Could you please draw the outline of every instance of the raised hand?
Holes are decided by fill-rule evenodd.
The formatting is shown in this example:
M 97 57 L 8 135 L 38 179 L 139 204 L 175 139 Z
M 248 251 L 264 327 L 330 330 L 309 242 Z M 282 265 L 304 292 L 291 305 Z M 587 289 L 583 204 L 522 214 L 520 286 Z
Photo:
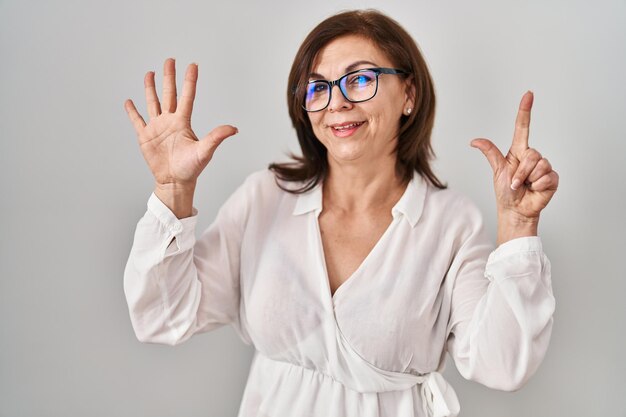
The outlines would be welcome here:
M 193 190 L 199 175 L 211 159 L 217 146 L 226 138 L 239 132 L 235 127 L 228 125 L 219 126 L 210 132 L 200 141 L 191 128 L 191 116 L 195 97 L 198 74 L 197 64 L 191 64 L 187 67 L 181 96 L 177 103 L 175 60 L 169 57 L 164 64 L 163 98 L 161 103 L 156 93 L 154 72 L 149 72 L 145 75 L 144 82 L 149 120 L 147 124 L 137 110 L 131 99 L 126 100 L 124 106 L 135 129 L 142 153 L 153 174 L 158 188 L 184 189 Z
M 494 174 L 494 186 L 500 221 L 500 227 L 504 224 L 534 224 L 536 228 L 541 210 L 545 208 L 558 188 L 559 176 L 552 168 L 551 164 L 535 149 L 528 146 L 530 115 L 533 102 L 533 93 L 528 91 L 521 99 L 515 125 L 515 129 L 512 144 L 505 157 L 495 145 L 488 139 L 473 139 L 470 146 L 480 149 L 486 157 L 490 164 Z M 499 236 L 503 231 L 499 231 Z

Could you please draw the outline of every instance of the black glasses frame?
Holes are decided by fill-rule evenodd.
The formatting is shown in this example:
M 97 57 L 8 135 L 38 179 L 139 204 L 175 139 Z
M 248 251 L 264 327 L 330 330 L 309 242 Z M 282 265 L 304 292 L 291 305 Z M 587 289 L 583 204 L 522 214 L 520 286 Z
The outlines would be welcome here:
M 312 83 L 317 83 L 322 82 L 327 84 L 329 88 L 328 102 L 324 107 L 318 110 L 307 110 L 303 101 L 302 105 L 301 105 L 304 110 L 308 112 L 318 112 L 327 108 L 331 101 L 333 86 L 337 85 L 341 93 L 346 100 L 353 103 L 358 103 L 368 101 L 375 97 L 378 89 L 378 78 L 380 74 L 405 75 L 409 74 L 409 72 L 399 69 L 380 67 L 376 67 L 372 68 L 365 68 L 349 72 L 338 79 L 333 81 L 321 80 L 312 80 L 307 83 L 307 86 Z M 347 77 L 354 74 L 366 71 L 374 72 L 376 75 L 376 88 L 373 95 L 370 98 L 362 100 L 352 100 L 347 97 L 347 94 L 342 87 L 341 82 Z

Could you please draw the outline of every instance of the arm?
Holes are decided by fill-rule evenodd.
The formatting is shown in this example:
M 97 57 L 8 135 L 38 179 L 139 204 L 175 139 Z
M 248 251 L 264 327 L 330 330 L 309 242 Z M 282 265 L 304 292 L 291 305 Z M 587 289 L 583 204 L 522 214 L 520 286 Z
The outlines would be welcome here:
M 130 99 L 124 105 L 137 136 L 141 151 L 154 177 L 157 186 L 148 203 L 148 210 L 137 225 L 134 241 L 124 274 L 124 288 L 135 333 L 141 341 L 171 344 L 181 343 L 196 332 L 209 330 L 238 319 L 238 264 L 242 222 L 240 201 L 230 198 L 232 207 L 219 213 L 214 223 L 197 243 L 194 235 L 197 211 L 192 206 L 194 189 L 199 175 L 211 160 L 216 149 L 223 140 L 237 133 L 236 127 L 225 125 L 215 128 L 200 141 L 191 127 L 191 118 L 198 74 L 197 64 L 189 65 L 185 74 L 182 95 L 177 99 L 175 61 L 169 58 L 164 62 L 163 90 L 162 101 L 157 95 L 153 71 L 143 77 L 149 121 L 145 121 Z
M 192 216 L 180 219 L 153 193 L 148 202 L 148 210 L 137 225 L 134 241 L 124 274 L 124 289 L 135 334 L 140 341 L 173 345 L 184 342 L 196 333 L 209 331 L 229 323 L 233 325 L 245 342 L 249 343 L 243 335 L 239 319 L 239 258 L 246 208 L 239 188 L 220 209 L 214 222 L 196 242 L 195 229 L 197 221 L 197 210 L 193 207 Z
M 479 220 L 458 251 L 449 270 L 449 277 L 454 279 L 451 316 L 449 321 L 447 347 L 461 375 L 491 388 L 509 391 L 520 389 L 536 371 L 545 356 L 550 340 L 555 302 L 552 292 L 549 261 L 543 252 L 539 236 L 515 238 L 502 244 L 494 251 L 489 253 L 490 245 Z M 480 215 L 476 209 L 473 218 L 480 219 Z
M 534 95 L 528 91 L 520 101 L 512 144 L 506 156 L 488 139 L 474 139 L 471 144 L 485 155 L 493 170 L 498 217 L 498 248 L 489 255 L 483 274 L 481 260 L 487 256 L 479 251 L 485 239 L 479 214 L 470 219 L 471 232 L 457 253 L 450 269 L 454 283 L 448 347 L 462 375 L 491 387 L 504 390 L 519 389 L 536 370 L 545 355 L 551 334 L 555 304 L 551 285 L 550 264 L 543 252 L 537 229 L 540 214 L 557 190 L 559 177 L 547 160 L 536 150 L 528 147 L 530 116 Z

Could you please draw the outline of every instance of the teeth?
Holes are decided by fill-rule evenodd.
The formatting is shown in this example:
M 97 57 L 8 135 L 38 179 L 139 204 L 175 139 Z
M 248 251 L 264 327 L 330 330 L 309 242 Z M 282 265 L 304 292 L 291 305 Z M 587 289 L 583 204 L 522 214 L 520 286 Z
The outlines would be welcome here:
M 334 127 L 335 130 L 343 130 L 352 128 L 361 124 L 363 123 L 352 123 L 352 124 L 341 126 Z

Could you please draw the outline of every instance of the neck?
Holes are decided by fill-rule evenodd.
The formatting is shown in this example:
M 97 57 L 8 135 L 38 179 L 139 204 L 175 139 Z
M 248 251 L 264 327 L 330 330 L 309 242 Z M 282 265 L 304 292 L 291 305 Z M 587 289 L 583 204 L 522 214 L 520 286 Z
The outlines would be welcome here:
M 329 173 L 323 185 L 323 204 L 325 212 L 329 210 L 344 213 L 358 213 L 375 211 L 383 209 L 390 209 L 400 199 L 407 185 L 402 183 L 402 179 L 397 176 L 395 170 L 395 154 L 394 158 L 386 163 L 374 164 L 363 166 L 329 164 Z

